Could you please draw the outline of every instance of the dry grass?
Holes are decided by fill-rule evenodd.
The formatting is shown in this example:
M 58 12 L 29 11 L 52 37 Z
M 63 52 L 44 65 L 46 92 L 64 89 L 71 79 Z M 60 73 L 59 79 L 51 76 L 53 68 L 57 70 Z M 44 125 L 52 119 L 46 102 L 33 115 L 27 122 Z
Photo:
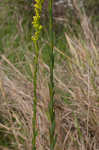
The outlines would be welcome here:
M 69 132 L 69 134 L 68 138 L 66 137 L 66 144 L 67 144 L 69 140 L 69 146 L 71 142 L 71 145 L 76 142 L 79 148 L 76 147 L 75 149 L 85 149 L 83 150 L 91 149 L 89 150 L 95 149 L 99 149 L 98 145 L 99 139 L 98 140 L 99 132 L 99 93 L 99 71 L 98 69 L 99 65 L 98 60 L 99 62 L 99 57 L 98 48 L 96 49 L 94 45 L 90 48 L 85 45 L 81 44 L 80 40 L 75 39 L 71 39 L 70 37 L 66 35 L 66 37 L 68 44 L 69 45 L 71 54 L 72 54 L 72 58 L 68 58 L 66 57 L 68 62 L 68 66 L 67 68 L 65 61 L 64 64 L 64 72 L 62 66 L 61 69 L 57 73 L 62 71 L 61 75 L 60 73 L 61 79 L 63 76 L 63 80 L 60 81 L 64 84 L 60 85 L 66 84 L 63 87 L 64 91 L 70 94 L 69 100 L 71 103 L 66 109 L 69 107 L 71 113 L 67 116 L 65 115 L 61 115 L 67 117 L 64 118 L 65 122 L 65 127 L 64 133 L 65 133 L 67 128 L 67 133 Z M 66 125 L 67 125 L 67 121 L 68 119 L 69 123 L 68 127 Z M 72 114 L 72 112 L 74 114 L 74 118 Z M 64 75 L 65 70 L 67 71 Z M 66 78 L 64 81 L 64 77 Z M 69 148 L 70 150 L 73 148 Z M 69 126 L 70 128 L 68 129 Z M 67 136 L 68 134 L 65 135 Z
M 97 48 L 94 43 L 89 44 L 83 43 L 75 38 L 71 38 L 66 34 L 65 34 L 69 47 L 72 57 L 67 57 L 65 53 L 61 53 L 60 50 L 55 47 L 55 51 L 56 51 L 62 55 L 66 56 L 67 61 L 63 61 L 62 64 L 55 64 L 55 68 L 54 75 L 56 87 L 56 91 L 59 90 L 56 94 L 55 98 L 56 100 L 55 106 L 56 114 L 56 132 L 58 136 L 56 147 L 56 149 L 69 150 L 98 150 L 99 148 L 99 101 L 99 69 L 98 71 L 99 63 L 99 52 Z M 0 67 L 0 89 L 1 93 L 0 96 L 0 118 L 3 118 L 0 122 L 0 132 L 2 133 L 4 140 L 8 140 L 9 144 L 6 146 L 10 149 L 23 150 L 31 149 L 32 131 L 32 117 L 33 89 L 32 82 L 28 81 L 24 75 L 3 55 L 2 56 Z M 45 64 L 41 58 L 39 58 L 40 66 L 38 86 L 38 101 L 37 124 L 38 130 L 37 149 L 42 149 L 49 150 L 49 138 L 48 133 L 49 119 L 47 107 L 48 106 L 49 96 L 47 84 L 48 80 L 48 76 L 44 76 L 43 70 L 49 71 L 49 67 Z M 32 63 L 30 64 L 31 70 L 33 69 Z M 6 149 L 2 147 L 1 150 Z M 58 58 L 61 56 L 59 54 Z

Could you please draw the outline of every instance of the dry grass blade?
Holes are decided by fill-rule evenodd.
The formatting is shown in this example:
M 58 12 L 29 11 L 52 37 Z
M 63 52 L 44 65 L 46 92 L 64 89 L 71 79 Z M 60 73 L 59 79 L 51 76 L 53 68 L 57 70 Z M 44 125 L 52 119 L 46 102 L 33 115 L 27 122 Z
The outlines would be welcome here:
M 26 78 L 14 65 L 3 55 L 1 55 L 1 57 L 3 60 L 4 61 L 17 73 L 24 79 L 26 79 Z

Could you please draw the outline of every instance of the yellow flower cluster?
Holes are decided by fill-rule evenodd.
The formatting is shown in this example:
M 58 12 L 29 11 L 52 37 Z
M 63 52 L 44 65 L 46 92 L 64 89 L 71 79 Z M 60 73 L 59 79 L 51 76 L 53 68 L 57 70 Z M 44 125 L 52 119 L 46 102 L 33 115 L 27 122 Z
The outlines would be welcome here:
M 45 0 L 35 0 L 34 8 L 35 12 L 35 16 L 33 16 L 33 21 L 32 22 L 34 29 L 35 27 L 35 33 L 33 37 L 32 35 L 32 39 L 34 43 L 35 42 L 39 39 L 40 32 L 42 28 L 42 25 L 40 25 L 40 13 L 42 9 L 42 5 L 44 1 Z

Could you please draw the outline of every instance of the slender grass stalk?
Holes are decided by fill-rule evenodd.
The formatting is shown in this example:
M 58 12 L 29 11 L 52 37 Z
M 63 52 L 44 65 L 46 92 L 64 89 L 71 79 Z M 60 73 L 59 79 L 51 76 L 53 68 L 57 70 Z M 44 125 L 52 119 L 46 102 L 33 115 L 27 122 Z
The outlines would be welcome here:
M 37 41 L 35 44 L 35 56 L 36 54 L 34 61 L 34 66 L 35 64 L 34 69 L 33 84 L 34 88 L 33 86 L 34 89 L 33 90 L 34 95 L 33 104 L 33 118 L 32 122 L 33 128 L 33 133 L 32 146 L 33 146 L 32 149 L 35 150 L 36 150 L 36 138 L 37 134 L 36 123 L 36 119 L 37 105 L 37 91 L 36 93 L 37 85 L 37 75 L 38 67 L 38 63 L 39 49 Z
M 50 49 L 49 53 L 50 59 L 50 77 L 49 90 L 50 98 L 49 107 L 49 111 L 51 126 L 49 130 L 50 138 L 50 150 L 54 150 L 54 149 L 56 142 L 55 127 L 55 118 L 54 103 L 54 82 L 53 78 L 54 62 L 54 58 L 53 45 L 54 47 L 53 40 L 53 10 L 52 8 L 53 4 L 53 0 L 49 0 L 49 26 L 50 42 Z
M 38 42 L 40 34 L 42 27 L 40 24 L 40 14 L 42 9 L 42 5 L 44 0 L 35 0 L 34 8 L 35 10 L 35 16 L 33 16 L 33 21 L 32 23 L 35 30 L 35 33 L 33 37 L 32 35 L 32 39 L 35 47 L 35 51 L 34 66 L 34 70 L 33 83 L 33 87 L 34 85 L 33 90 L 34 97 L 33 102 L 33 120 L 32 118 L 33 132 L 32 145 L 32 149 L 35 150 L 36 150 L 36 141 L 37 133 L 36 124 L 36 120 L 37 104 L 37 91 L 36 93 L 37 89 L 37 77 L 38 67 L 39 63 L 38 65 L 39 50 Z

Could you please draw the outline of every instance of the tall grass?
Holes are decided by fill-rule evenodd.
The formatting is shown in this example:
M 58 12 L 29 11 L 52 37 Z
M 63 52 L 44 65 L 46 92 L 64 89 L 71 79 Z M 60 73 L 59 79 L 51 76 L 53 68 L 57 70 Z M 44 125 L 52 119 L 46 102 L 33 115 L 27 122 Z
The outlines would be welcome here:
M 53 0 L 50 0 L 49 3 L 49 28 L 50 40 L 49 45 L 50 43 L 50 49 L 48 53 L 49 53 L 50 59 L 50 75 L 49 90 L 50 98 L 49 107 L 49 111 L 51 126 L 49 130 L 50 138 L 50 150 L 54 150 L 54 149 L 56 142 L 55 127 L 55 117 L 54 102 L 54 94 L 55 92 L 54 89 L 55 91 L 54 86 L 54 80 L 53 76 L 54 64 L 54 54 L 53 47 L 54 49 L 53 41 L 54 43 L 53 36 Z

